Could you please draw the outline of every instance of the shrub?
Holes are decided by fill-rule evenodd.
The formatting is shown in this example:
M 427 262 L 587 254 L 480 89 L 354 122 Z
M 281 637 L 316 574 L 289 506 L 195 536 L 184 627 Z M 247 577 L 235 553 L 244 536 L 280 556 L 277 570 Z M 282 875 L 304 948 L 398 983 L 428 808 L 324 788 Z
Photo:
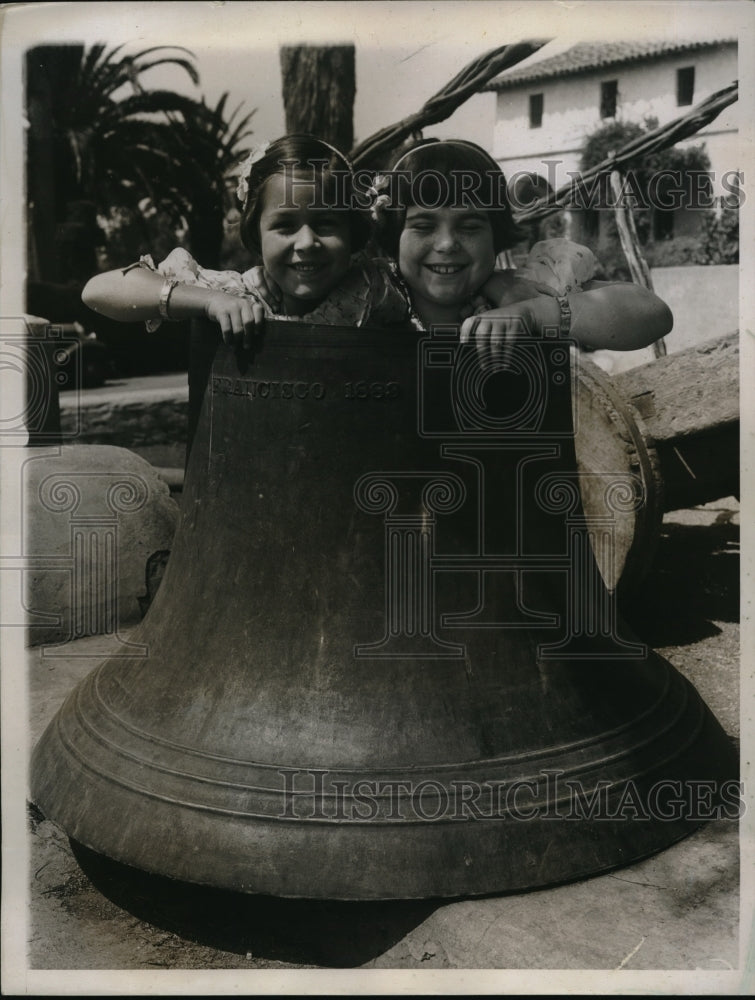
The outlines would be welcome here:
M 699 236 L 682 236 L 653 240 L 654 216 L 660 209 L 651 207 L 634 209 L 633 216 L 643 255 L 651 267 L 735 262 L 738 258 L 737 209 L 723 207 L 719 217 L 712 208 L 700 213 L 701 231 Z M 636 186 L 646 204 L 651 204 L 647 186 L 655 172 L 672 171 L 690 175 L 710 171 L 710 161 L 703 145 L 684 147 L 675 147 L 634 159 L 623 168 L 624 172 L 631 172 Z M 657 119 L 648 118 L 643 125 L 630 122 L 612 122 L 599 128 L 585 139 L 580 168 L 585 171 L 601 162 L 611 154 L 657 126 Z M 609 279 L 625 279 L 629 277 L 629 270 L 624 257 L 612 211 L 608 209 L 601 209 L 610 216 L 602 225 L 598 244 L 594 249 L 601 262 L 605 277 Z
M 705 214 L 702 220 L 700 243 L 700 263 L 709 264 L 739 264 L 739 215 L 738 208 L 723 206 L 719 215 L 712 212 Z
M 703 263 L 701 259 L 702 253 L 699 238 L 690 236 L 682 236 L 656 242 L 644 248 L 644 255 L 650 268 L 692 265 Z

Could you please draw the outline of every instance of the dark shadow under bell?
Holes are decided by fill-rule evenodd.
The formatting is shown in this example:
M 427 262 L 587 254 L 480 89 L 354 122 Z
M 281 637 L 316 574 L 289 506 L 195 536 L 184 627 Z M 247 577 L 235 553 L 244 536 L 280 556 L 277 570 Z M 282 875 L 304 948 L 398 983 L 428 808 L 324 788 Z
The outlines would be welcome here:
M 336 968 L 357 967 L 383 954 L 430 916 L 441 903 L 437 900 L 389 902 L 346 902 L 299 900 L 244 894 L 191 884 L 144 872 L 104 857 L 71 840 L 70 844 L 78 864 L 94 886 L 109 900 L 141 920 L 174 933 L 187 940 L 224 951 L 273 961 Z

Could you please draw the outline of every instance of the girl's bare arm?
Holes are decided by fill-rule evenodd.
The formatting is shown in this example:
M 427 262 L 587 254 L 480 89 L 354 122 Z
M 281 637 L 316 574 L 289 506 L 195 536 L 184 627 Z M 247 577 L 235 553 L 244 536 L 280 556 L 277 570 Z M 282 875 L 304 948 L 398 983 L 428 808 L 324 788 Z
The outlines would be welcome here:
M 112 319 L 125 322 L 154 320 L 160 318 L 159 302 L 166 279 L 158 273 L 144 267 L 134 267 L 125 271 L 115 270 L 96 275 L 86 284 L 81 298 L 88 307 Z M 247 342 L 254 332 L 256 325 L 263 322 L 264 312 L 262 305 L 248 298 L 205 287 L 179 283 L 172 289 L 168 304 L 170 318 L 174 320 L 205 318 L 218 323 L 225 342 L 231 343 L 244 337 Z
M 571 312 L 570 336 L 581 346 L 592 349 L 633 350 L 647 346 L 669 333 L 673 325 L 673 316 L 667 305 L 653 293 L 635 283 L 588 282 L 583 291 L 569 293 L 567 297 Z M 475 340 L 479 346 L 493 347 L 522 332 L 522 324 L 531 334 L 545 327 L 559 327 L 561 315 L 559 303 L 553 295 L 540 292 L 535 285 L 519 280 L 516 287 L 516 300 L 503 303 L 497 308 L 465 320 L 462 326 L 462 341 Z

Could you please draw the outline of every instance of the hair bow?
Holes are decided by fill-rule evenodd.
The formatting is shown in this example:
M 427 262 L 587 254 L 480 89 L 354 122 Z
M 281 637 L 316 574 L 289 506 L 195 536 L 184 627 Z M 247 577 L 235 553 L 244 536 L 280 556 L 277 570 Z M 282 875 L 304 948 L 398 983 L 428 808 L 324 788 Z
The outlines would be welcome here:
M 248 155 L 239 167 L 239 179 L 236 192 L 237 197 L 243 205 L 246 201 L 249 189 L 248 179 L 253 165 L 265 156 L 270 145 L 270 141 L 265 141 L 259 146 L 251 150 Z
M 387 193 L 390 187 L 390 178 L 386 175 L 376 175 L 372 184 L 367 190 L 370 200 L 370 214 L 375 222 L 379 222 L 385 207 L 389 206 L 391 202 L 391 196 Z

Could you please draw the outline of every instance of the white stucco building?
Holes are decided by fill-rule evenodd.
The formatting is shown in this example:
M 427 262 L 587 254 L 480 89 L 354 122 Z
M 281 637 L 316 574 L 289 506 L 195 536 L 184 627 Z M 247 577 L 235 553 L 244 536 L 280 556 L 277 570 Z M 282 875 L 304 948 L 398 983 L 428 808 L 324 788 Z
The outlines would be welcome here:
M 650 115 L 662 125 L 679 117 L 706 98 L 737 80 L 737 41 L 728 39 L 698 41 L 642 41 L 577 43 L 560 49 L 553 42 L 522 64 L 497 77 L 486 89 L 498 93 L 493 153 L 509 179 L 520 171 L 536 172 L 554 188 L 569 182 L 569 171 L 578 171 L 585 136 L 611 121 L 642 123 Z M 725 195 L 733 174 L 742 168 L 738 136 L 739 105 L 735 102 L 692 138 L 684 141 L 679 146 L 704 143 L 711 163 L 715 196 Z

